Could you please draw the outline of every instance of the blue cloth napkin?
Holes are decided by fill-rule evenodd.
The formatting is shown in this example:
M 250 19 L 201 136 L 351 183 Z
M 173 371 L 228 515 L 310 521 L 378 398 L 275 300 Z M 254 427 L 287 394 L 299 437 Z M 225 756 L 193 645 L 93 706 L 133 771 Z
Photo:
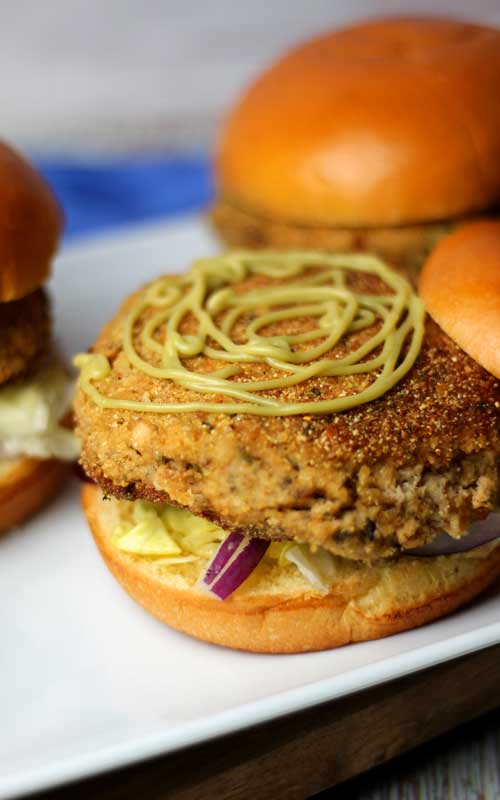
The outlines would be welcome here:
M 202 209 L 212 198 L 212 176 L 208 158 L 201 156 L 168 155 L 167 154 L 101 161 L 35 159 L 36 165 L 52 187 L 61 204 L 66 217 L 66 238 L 82 235 Z

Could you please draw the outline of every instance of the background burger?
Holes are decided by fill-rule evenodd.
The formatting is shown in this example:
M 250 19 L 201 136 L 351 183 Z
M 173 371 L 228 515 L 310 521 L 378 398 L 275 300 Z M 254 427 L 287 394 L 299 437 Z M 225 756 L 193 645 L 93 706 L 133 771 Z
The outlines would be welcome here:
M 84 487 L 83 506 L 98 546 L 112 573 L 142 606 L 169 625 L 202 639 L 232 647 L 273 653 L 315 650 L 378 637 L 415 627 L 452 611 L 482 591 L 500 572 L 498 505 L 500 486 L 500 391 L 499 304 L 500 224 L 472 224 L 441 241 L 424 270 L 422 284 L 425 301 L 441 326 L 428 316 L 404 279 L 371 256 L 336 256 L 323 253 L 236 253 L 201 261 L 185 276 L 163 278 L 133 295 L 101 333 L 90 355 L 83 356 L 76 412 L 83 467 L 96 484 Z M 327 340 L 354 293 L 360 306 L 337 342 L 319 356 L 314 349 Z M 375 396 L 366 395 L 389 367 L 389 382 Z M 245 391 L 255 381 L 256 389 L 249 407 Z M 306 363 L 306 372 L 295 381 L 295 366 Z M 466 322 L 456 326 L 456 303 Z M 333 263 L 341 270 L 333 276 L 327 271 Z
M 62 222 L 58 206 L 46 183 L 25 160 L 8 146 L 0 143 L 0 516 L 0 532 L 15 526 L 42 506 L 61 485 L 67 461 L 76 459 L 79 452 L 73 433 L 60 424 L 71 405 L 71 384 L 67 372 L 54 356 L 51 346 L 51 328 L 49 300 L 42 286 L 50 272 L 50 262 L 57 248 Z
M 416 269 L 439 238 L 459 221 L 497 209 L 500 195 L 500 30 L 442 18 L 408 17 L 369 21 L 334 31 L 304 43 L 278 60 L 253 83 L 229 114 L 220 135 L 216 155 L 217 196 L 210 219 L 224 242 L 235 247 L 317 248 L 335 251 L 368 250 L 407 268 Z

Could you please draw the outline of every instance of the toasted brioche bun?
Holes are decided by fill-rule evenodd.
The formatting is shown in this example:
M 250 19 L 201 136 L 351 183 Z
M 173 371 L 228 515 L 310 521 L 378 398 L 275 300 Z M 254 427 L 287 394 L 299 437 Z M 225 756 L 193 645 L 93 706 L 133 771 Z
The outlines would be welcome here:
M 497 98 L 500 81 L 500 30 L 442 18 L 406 17 L 368 21 L 315 38 L 292 50 L 261 75 L 229 114 L 217 148 L 216 173 L 221 197 L 235 207 L 271 220 L 314 226 L 387 226 L 449 219 L 493 206 L 500 198 L 500 105 Z
M 429 313 L 445 332 L 467 353 L 492 374 L 500 379 L 500 221 L 479 221 L 464 225 L 442 240 L 425 263 L 419 282 L 419 292 Z
M 5 144 L 0 142 L 0 303 L 18 299 L 37 289 L 48 278 L 50 271 L 50 262 L 56 250 L 62 226 L 62 219 L 58 204 L 44 180 L 26 160 Z
M 54 496 L 60 487 L 68 468 L 67 464 L 56 459 L 40 460 L 26 457 L 17 459 L 7 466 L 3 461 L 0 472 L 0 533 L 19 525 L 41 508 Z
M 82 504 L 96 543 L 110 571 L 134 600 L 154 616 L 176 629 L 203 640 L 232 648 L 265 653 L 293 653 L 333 648 L 352 642 L 380 638 L 421 625 L 449 613 L 477 595 L 500 574 L 500 547 L 487 546 L 468 555 L 421 559 L 404 558 L 382 567 L 370 567 L 358 562 L 340 560 L 339 577 L 327 595 L 317 593 L 292 566 L 259 568 L 231 598 L 222 602 L 198 589 L 199 568 L 190 563 L 162 569 L 154 560 L 127 555 L 112 544 L 112 533 L 117 520 L 115 498 L 104 500 L 99 486 L 86 484 L 82 493 Z

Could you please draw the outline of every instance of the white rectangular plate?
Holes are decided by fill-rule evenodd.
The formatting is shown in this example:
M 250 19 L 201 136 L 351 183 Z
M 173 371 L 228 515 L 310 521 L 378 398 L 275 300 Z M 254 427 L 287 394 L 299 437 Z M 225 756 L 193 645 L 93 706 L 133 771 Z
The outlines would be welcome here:
M 79 509 L 77 480 L 61 496 L 24 528 L 0 539 L 0 608 L 1 630 L 0 659 L 0 798 L 13 797 L 167 752 L 331 699 L 336 698 L 499 642 L 500 638 L 500 595 L 492 593 L 468 608 L 432 625 L 387 639 L 320 653 L 295 656 L 264 656 L 229 651 L 192 640 L 165 627 L 135 605 L 109 575 L 96 552 Z M 212 252 L 216 246 L 200 221 L 189 220 L 173 225 L 161 225 L 68 247 L 57 262 L 51 287 L 56 311 L 57 337 L 67 357 L 91 344 L 101 325 L 113 314 L 123 297 L 140 284 L 164 271 L 180 271 L 194 258 Z

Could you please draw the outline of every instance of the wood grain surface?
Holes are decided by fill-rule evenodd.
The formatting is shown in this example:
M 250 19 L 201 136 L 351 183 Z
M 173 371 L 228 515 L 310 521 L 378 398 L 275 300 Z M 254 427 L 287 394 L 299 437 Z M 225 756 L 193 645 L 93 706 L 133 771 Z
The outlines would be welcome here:
M 456 728 L 438 739 L 434 739 L 379 767 L 333 788 L 315 795 L 311 800 L 500 800 L 500 732 L 498 728 L 498 712 L 493 712 Z
M 106 800 L 150 800 L 198 800 L 202 798 L 222 800 L 274 800 L 282 797 L 291 800 L 300 800 L 345 781 L 460 725 L 500 706 L 500 645 L 352 696 L 343 700 L 330 703 L 158 759 L 41 795 L 40 800 L 99 798 Z M 419 798 L 459 800 L 459 795 L 421 794 L 407 796 Z

